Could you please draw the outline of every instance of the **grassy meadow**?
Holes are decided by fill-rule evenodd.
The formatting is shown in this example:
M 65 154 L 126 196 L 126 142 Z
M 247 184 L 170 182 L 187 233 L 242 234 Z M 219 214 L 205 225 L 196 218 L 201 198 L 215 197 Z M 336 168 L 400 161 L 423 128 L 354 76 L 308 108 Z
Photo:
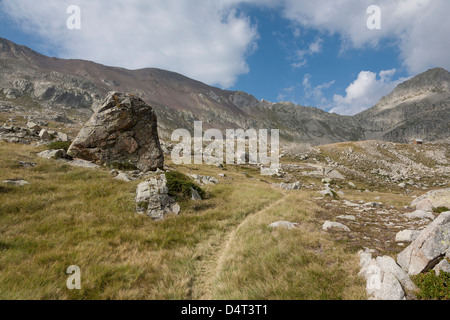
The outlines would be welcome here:
M 234 299 L 365 299 L 365 281 L 357 276 L 359 259 L 355 253 L 333 241 L 332 235 L 321 232 L 321 226 L 315 215 L 316 204 L 312 200 L 318 193 L 306 191 L 286 191 L 272 187 L 270 179 L 261 178 L 255 170 L 227 165 L 226 171 L 208 166 L 169 166 L 181 172 L 216 176 L 224 172 L 230 179 L 219 178 L 220 184 L 203 187 L 209 197 L 200 202 L 189 201 L 182 204 L 183 212 L 178 216 L 167 216 L 164 221 L 156 222 L 146 217 L 135 214 L 134 192 L 139 181 L 129 183 L 114 180 L 107 169 L 96 170 L 72 167 L 62 162 L 38 158 L 36 154 L 44 147 L 0 143 L 0 293 L 0 299 Z M 74 264 L 81 268 L 81 290 L 68 290 L 66 268 Z M 296 230 L 270 230 L 267 225 L 280 219 L 301 223 Z M 31 183 L 23 187 L 15 187 L 1 183 L 5 179 L 23 179 Z M 33 162 L 36 166 L 27 168 L 21 167 L 18 161 Z

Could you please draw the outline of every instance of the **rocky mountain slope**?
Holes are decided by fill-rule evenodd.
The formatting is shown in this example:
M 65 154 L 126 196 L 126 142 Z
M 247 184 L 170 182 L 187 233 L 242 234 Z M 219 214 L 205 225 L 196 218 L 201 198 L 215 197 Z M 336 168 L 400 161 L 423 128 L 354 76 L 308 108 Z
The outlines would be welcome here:
M 365 130 L 365 136 L 371 139 L 385 140 L 405 143 L 417 138 L 421 138 L 430 141 L 445 139 L 449 137 L 450 123 L 450 73 L 444 69 L 440 68 L 435 68 L 419 75 L 401 84 L 391 93 L 387 96 L 382 98 L 374 107 L 355 116 L 359 123 Z
M 225 129 L 248 128 L 280 129 L 281 139 L 285 142 L 300 142 L 315 145 L 347 141 L 357 141 L 371 139 L 380 139 L 404 143 L 417 136 L 429 142 L 448 138 L 450 130 L 448 116 L 450 112 L 449 103 L 450 96 L 449 73 L 442 69 L 433 69 L 402 84 L 390 95 L 384 98 L 372 109 L 353 117 L 331 114 L 316 108 L 299 106 L 291 103 L 273 103 L 256 98 L 243 92 L 221 90 L 172 72 L 156 69 L 129 70 L 105 66 L 84 60 L 66 60 L 46 57 L 28 48 L 0 38 L 0 113 L 21 115 L 27 118 L 81 124 L 85 122 L 109 90 L 127 92 L 138 96 L 153 107 L 158 117 L 159 132 L 162 139 L 168 140 L 172 131 L 177 128 L 193 129 L 193 121 L 200 120 L 204 122 L 204 130 L 211 128 Z

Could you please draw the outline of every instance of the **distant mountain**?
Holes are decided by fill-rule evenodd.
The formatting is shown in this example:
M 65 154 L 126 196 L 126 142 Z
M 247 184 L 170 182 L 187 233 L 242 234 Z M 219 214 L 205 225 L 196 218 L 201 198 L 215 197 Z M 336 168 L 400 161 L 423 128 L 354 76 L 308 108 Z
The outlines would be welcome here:
M 374 139 L 391 141 L 396 142 L 407 142 L 417 138 L 433 141 L 444 139 L 450 137 L 450 73 L 444 69 L 440 68 L 435 68 L 418 75 L 400 84 L 388 96 L 384 97 L 373 107 L 355 116 L 358 121 L 365 131 L 365 136 Z
M 331 114 L 316 108 L 299 106 L 291 103 L 273 103 L 256 98 L 244 92 L 222 90 L 188 78 L 176 73 L 153 68 L 133 70 L 106 66 L 85 60 L 67 60 L 48 57 L 0 37 L 0 112 L 10 112 L 39 119 L 81 123 L 86 121 L 109 90 L 122 91 L 137 95 L 154 107 L 158 116 L 159 130 L 163 139 L 168 139 L 175 128 L 192 129 L 194 120 L 204 121 L 204 130 L 211 128 L 226 129 L 247 128 L 280 129 L 282 141 L 309 143 L 314 145 L 376 138 L 404 143 L 414 136 L 430 141 L 449 137 L 450 130 L 448 126 L 449 98 L 448 72 L 442 69 L 433 69 L 402 84 L 390 95 L 384 98 L 373 108 L 353 117 Z M 432 121 L 438 121 L 438 126 L 429 126 Z M 440 112 L 448 117 L 438 117 Z

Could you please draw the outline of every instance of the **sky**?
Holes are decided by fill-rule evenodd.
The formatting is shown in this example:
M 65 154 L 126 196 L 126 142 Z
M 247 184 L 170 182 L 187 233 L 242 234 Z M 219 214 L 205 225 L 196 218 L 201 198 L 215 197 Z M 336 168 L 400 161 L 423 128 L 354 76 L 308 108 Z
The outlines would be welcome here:
M 258 98 L 274 102 L 287 101 L 345 115 L 356 114 L 376 104 L 381 97 L 388 94 L 400 83 L 433 67 L 443 67 L 450 71 L 450 0 L 178 0 L 47 0 L 43 1 L 25 0 L 0 0 L 0 36 L 52 57 L 91 60 L 105 65 L 136 69 L 151 67 L 170 70 L 223 89 L 244 91 Z

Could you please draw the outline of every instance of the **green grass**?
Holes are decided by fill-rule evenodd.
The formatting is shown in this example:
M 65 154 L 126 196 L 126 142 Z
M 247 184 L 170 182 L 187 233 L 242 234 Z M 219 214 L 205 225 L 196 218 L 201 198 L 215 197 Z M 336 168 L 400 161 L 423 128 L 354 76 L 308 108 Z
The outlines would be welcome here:
M 204 190 L 198 186 L 186 175 L 176 171 L 170 171 L 165 174 L 167 181 L 167 186 L 169 190 L 169 195 L 173 197 L 178 201 L 185 201 L 189 200 L 192 195 L 192 189 L 196 190 L 203 199 L 204 199 L 206 195 Z
M 49 150 L 56 150 L 63 149 L 66 151 L 68 150 L 72 143 L 71 141 L 65 142 L 59 141 L 57 142 L 53 142 L 46 145 L 46 148 Z
M 413 281 L 418 285 L 419 290 L 416 296 L 420 300 L 450 300 L 450 273 L 442 271 L 438 275 L 433 271 L 424 274 L 420 274 L 413 277 Z

